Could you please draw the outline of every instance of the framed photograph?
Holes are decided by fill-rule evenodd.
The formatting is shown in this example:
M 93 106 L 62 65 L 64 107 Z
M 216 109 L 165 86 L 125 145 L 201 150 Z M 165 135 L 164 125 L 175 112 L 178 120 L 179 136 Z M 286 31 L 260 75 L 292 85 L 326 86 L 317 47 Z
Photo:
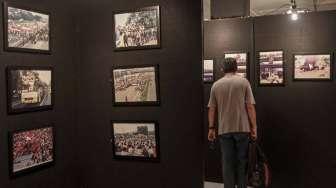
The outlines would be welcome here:
M 157 122 L 143 121 L 112 121 L 112 136 L 113 152 L 114 158 L 119 159 L 141 160 L 148 161 L 159 161 L 160 156 L 159 153 L 159 135 L 158 124 Z
M 120 12 L 114 14 L 114 42 L 115 50 L 130 50 L 141 49 L 156 48 L 160 48 L 160 6 L 151 6 L 153 7 L 148 7 L 126 12 Z
M 247 78 L 248 74 L 248 53 L 242 52 L 229 52 L 224 54 L 224 58 L 232 58 L 236 59 L 238 67 L 237 74 L 244 78 Z
M 203 63 L 203 81 L 206 83 L 210 83 L 214 82 L 214 61 L 212 60 L 204 60 Z
M 7 67 L 7 93 L 8 113 L 11 114 L 43 110 L 47 110 L 52 109 L 53 105 L 53 72 L 51 67 Z
M 138 106 L 147 105 L 160 105 L 159 84 L 159 69 L 158 65 L 141 65 L 139 66 L 125 66 L 113 68 L 112 73 L 114 104 L 115 106 L 140 105 Z
M 5 2 L 4 5 L 4 49 L 7 51 L 26 52 L 47 53 L 51 53 L 51 46 L 50 17 L 50 13 L 43 11 L 36 10 L 13 3 Z
M 13 177 L 45 167 L 53 165 L 55 161 L 55 155 L 54 128 L 51 126 L 27 130 L 22 130 L 9 133 L 9 162 L 10 176 Z
M 285 72 L 284 61 L 284 55 L 283 51 L 279 50 L 275 51 L 267 51 L 259 52 L 259 62 L 258 67 L 259 73 L 258 78 L 259 76 L 259 85 L 262 86 L 284 86 L 285 82 L 284 77 L 285 79 L 284 70 Z
M 303 54 L 295 54 L 294 57 L 294 80 L 332 80 L 332 66 L 333 68 L 332 61 L 332 55 L 327 53 L 323 54 L 305 54 L 301 53 Z

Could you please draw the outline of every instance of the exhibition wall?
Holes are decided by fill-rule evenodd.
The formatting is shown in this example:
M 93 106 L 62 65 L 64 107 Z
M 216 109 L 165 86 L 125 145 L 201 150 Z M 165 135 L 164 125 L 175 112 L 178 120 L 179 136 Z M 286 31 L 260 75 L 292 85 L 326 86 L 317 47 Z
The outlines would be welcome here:
M 76 59 L 74 35 L 75 35 L 74 21 L 70 7 L 64 5 L 65 1 L 55 1 L 28 0 L 24 1 L 15 1 L 24 5 L 28 5 L 38 10 L 46 10 L 52 15 L 51 24 L 51 34 L 53 37 L 52 50 L 51 54 L 9 52 L 5 51 L 3 47 L 0 48 L 0 107 L 0 151 L 1 155 L 0 166 L 0 185 L 4 188 L 24 188 L 28 187 L 41 188 L 54 188 L 65 187 L 63 188 L 77 187 L 78 183 L 77 172 L 76 147 L 76 111 L 77 107 L 76 92 L 76 80 L 77 70 L 74 59 Z M 32 66 L 53 67 L 54 73 L 55 103 L 52 110 L 9 115 L 7 114 L 6 87 L 6 76 L 5 71 L 7 66 Z M 14 178 L 9 178 L 9 161 L 7 156 L 9 152 L 8 139 L 8 132 L 25 129 L 30 129 L 53 124 L 55 131 L 55 141 L 56 155 L 55 165 L 50 168 L 45 169 Z M 4 44 L 3 37 L 3 27 L 2 20 L 3 10 L 1 7 L 0 44 Z
M 333 117 L 336 91 L 335 81 L 293 81 L 293 54 L 302 52 L 309 53 L 334 53 L 336 48 L 335 42 L 336 25 L 333 21 L 336 17 L 336 11 L 302 14 L 297 21 L 292 21 L 289 16 L 284 15 L 259 17 L 246 19 L 215 20 L 205 23 L 204 43 L 205 59 L 220 57 L 224 51 L 242 51 L 249 50 L 250 56 L 250 80 L 253 88 L 257 103 L 258 130 L 260 141 L 269 160 L 272 172 L 272 187 L 305 187 L 309 188 L 322 187 L 329 187 L 333 185 L 333 173 L 336 167 L 336 152 L 332 148 L 332 144 L 336 142 L 334 135 L 336 129 L 333 123 L 336 119 Z M 256 52 L 265 50 L 284 50 L 285 69 L 285 85 L 280 87 L 258 87 Z M 221 182 L 221 174 L 219 158 L 219 152 L 207 149 L 208 153 L 206 171 L 206 179 Z M 210 84 L 204 88 L 205 100 L 208 99 Z M 251 36 L 250 30 L 254 31 Z
M 86 188 L 97 187 L 121 187 L 125 188 L 142 187 L 154 188 L 161 187 L 186 187 L 201 188 L 203 184 L 203 153 L 202 145 L 203 141 L 202 126 L 203 117 L 201 108 L 203 99 L 202 92 L 202 64 L 201 1 L 187 0 L 150 0 L 128 1 L 117 0 L 113 1 L 88 1 L 81 1 L 80 12 L 75 18 L 78 23 L 79 51 L 80 56 L 78 78 L 78 110 L 79 114 L 78 123 L 78 132 L 80 164 L 79 173 L 81 177 L 81 186 Z M 127 51 L 113 51 L 113 12 L 126 11 L 153 5 L 159 5 L 161 9 L 161 49 L 147 49 Z M 159 65 L 160 104 L 156 106 L 113 106 L 112 84 L 110 80 L 112 67 L 123 65 L 149 65 Z M 112 132 L 111 120 L 157 121 L 159 129 L 160 158 L 159 162 L 120 160 L 114 159 L 111 140 Z

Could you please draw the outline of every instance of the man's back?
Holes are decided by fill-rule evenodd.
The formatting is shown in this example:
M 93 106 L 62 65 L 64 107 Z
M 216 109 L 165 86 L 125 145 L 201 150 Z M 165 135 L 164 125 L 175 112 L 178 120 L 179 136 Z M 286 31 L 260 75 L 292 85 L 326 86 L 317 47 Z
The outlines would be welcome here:
M 247 111 L 246 110 L 246 103 L 255 104 L 255 102 L 249 82 L 245 79 L 235 74 L 230 73 L 224 77 L 214 83 L 211 90 L 210 98 L 208 106 L 211 107 L 217 107 L 218 113 L 219 128 L 218 133 L 219 135 L 229 133 L 246 132 L 250 132 L 250 128 Z

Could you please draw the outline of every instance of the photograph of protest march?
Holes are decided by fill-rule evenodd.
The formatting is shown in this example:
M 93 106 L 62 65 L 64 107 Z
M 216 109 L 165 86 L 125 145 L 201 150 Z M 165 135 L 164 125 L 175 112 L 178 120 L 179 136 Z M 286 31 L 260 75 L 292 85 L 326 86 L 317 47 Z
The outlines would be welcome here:
M 332 59 L 330 54 L 295 54 L 294 57 L 294 68 L 295 66 L 294 75 L 294 79 L 297 80 L 331 80 L 332 78 Z
M 115 68 L 113 70 L 113 79 L 114 101 L 114 105 L 159 105 L 159 93 L 158 70 L 158 66 L 148 65 L 150 66 L 144 66 L 126 66 Z
M 114 15 L 115 41 L 115 50 L 128 50 L 133 49 L 156 48 L 160 48 L 160 10 L 159 6 L 154 6 L 152 7 L 148 7 L 133 11 L 118 13 Z
M 140 122 L 112 122 L 112 130 L 113 136 L 112 136 L 114 152 L 114 157 L 120 159 L 129 159 L 150 160 L 155 161 L 159 160 L 158 124 L 154 122 L 144 122 L 138 121 Z
M 9 138 L 10 144 L 10 174 L 13 176 L 44 166 L 52 164 L 54 161 L 55 156 L 54 155 L 54 140 L 53 127 L 46 127 L 42 128 L 29 130 L 25 130 L 11 133 Z
M 212 60 L 204 60 L 203 69 L 203 81 L 209 83 L 213 82 L 214 80 L 214 61 Z
M 284 68 L 283 55 L 283 51 L 266 51 L 264 52 L 259 52 L 259 85 L 267 85 L 271 86 L 284 85 Z
M 19 8 L 15 5 L 11 3 L 5 3 L 5 28 L 5 49 L 11 51 L 33 52 L 48 53 L 50 52 L 50 17 L 49 13 L 43 13 L 39 11 L 35 11 L 25 8 Z
M 40 67 L 9 67 L 7 70 L 8 92 L 8 113 L 17 113 L 33 111 L 48 109 L 51 109 L 53 104 L 52 85 L 52 68 Z
M 247 70 L 248 54 L 246 53 L 226 53 L 224 54 L 225 58 L 232 58 L 236 59 L 238 67 L 237 74 L 244 78 L 248 77 L 247 76 Z

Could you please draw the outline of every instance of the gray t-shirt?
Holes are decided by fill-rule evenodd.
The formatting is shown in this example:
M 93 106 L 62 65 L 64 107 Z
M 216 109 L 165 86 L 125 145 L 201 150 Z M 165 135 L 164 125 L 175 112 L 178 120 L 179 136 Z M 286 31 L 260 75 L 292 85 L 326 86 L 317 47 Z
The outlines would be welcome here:
M 218 135 L 229 133 L 250 132 L 249 120 L 246 108 L 246 103 L 255 104 L 255 101 L 250 84 L 248 80 L 239 76 L 235 74 L 226 74 L 224 77 L 214 83 L 211 89 L 210 97 L 208 107 L 217 107 L 218 115 L 218 128 L 219 126 Z

